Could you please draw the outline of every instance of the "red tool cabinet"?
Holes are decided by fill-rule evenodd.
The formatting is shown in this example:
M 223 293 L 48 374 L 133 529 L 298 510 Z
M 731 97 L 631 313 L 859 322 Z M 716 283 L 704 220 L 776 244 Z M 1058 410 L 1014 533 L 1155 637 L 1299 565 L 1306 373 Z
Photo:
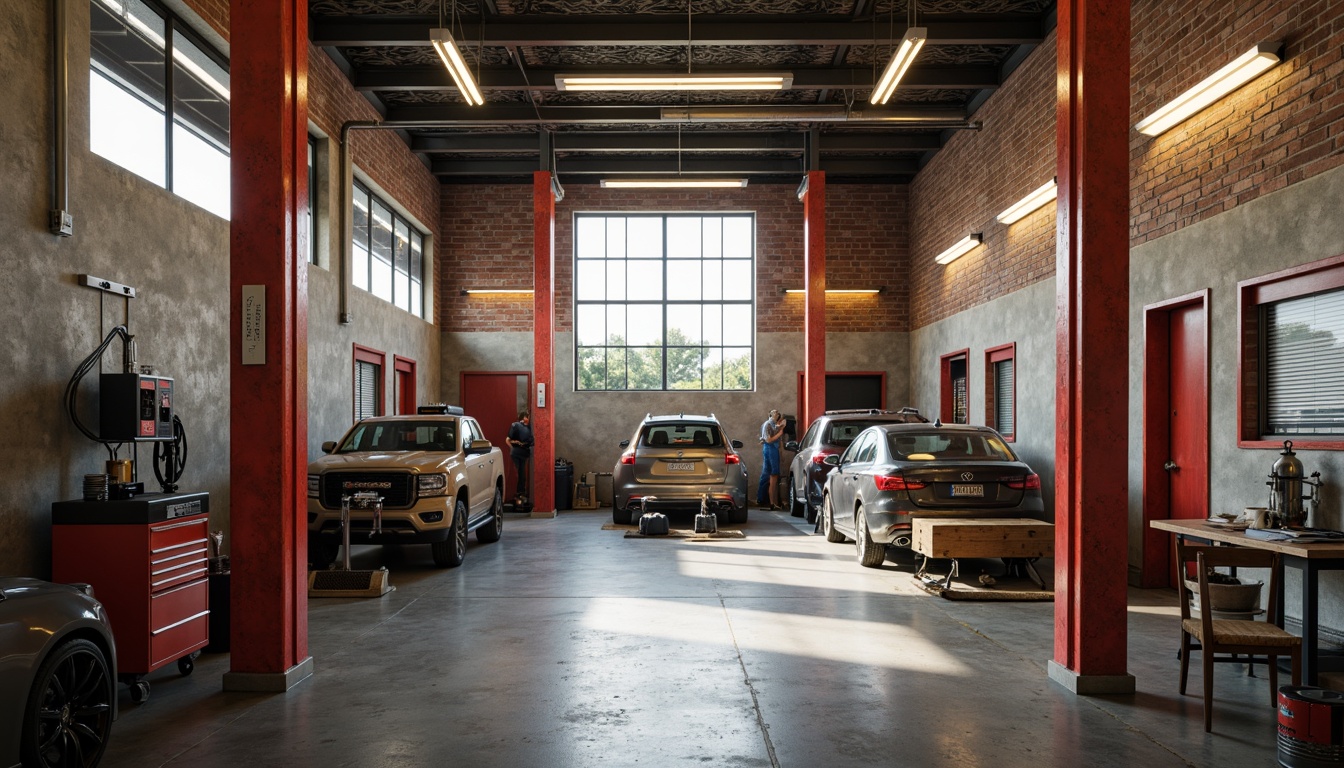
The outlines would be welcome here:
M 187 494 L 147 494 L 126 500 L 100 501 L 65 501 L 53 503 L 53 579 L 58 582 L 88 582 L 107 610 L 116 643 L 119 678 L 132 686 L 132 699 L 141 703 L 150 691 L 142 676 L 175 661 L 183 675 L 192 673 L 196 654 L 209 642 L 208 521 L 208 493 Z

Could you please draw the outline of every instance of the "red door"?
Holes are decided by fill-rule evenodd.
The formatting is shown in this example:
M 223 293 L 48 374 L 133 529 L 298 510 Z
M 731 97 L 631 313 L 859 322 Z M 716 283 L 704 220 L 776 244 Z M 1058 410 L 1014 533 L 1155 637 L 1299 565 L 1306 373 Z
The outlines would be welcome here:
M 467 414 L 477 420 L 489 441 L 501 449 L 506 459 L 505 472 L 505 496 L 510 499 L 517 486 L 512 463 L 509 459 L 510 452 L 506 439 L 510 426 L 517 418 L 517 414 L 526 406 L 530 383 L 530 374 L 525 372 L 463 372 L 462 377 L 462 406 Z

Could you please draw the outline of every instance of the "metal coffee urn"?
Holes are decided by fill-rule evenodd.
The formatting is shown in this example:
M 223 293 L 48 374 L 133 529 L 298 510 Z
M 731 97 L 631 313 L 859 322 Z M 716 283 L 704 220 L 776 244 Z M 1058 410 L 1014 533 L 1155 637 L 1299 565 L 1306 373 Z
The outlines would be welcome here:
M 1286 440 L 1279 458 L 1274 464 L 1266 484 L 1270 487 L 1269 514 L 1275 527 L 1304 527 L 1307 523 L 1309 510 L 1302 502 L 1308 501 L 1311 513 L 1315 513 L 1319 504 L 1320 472 L 1313 472 L 1310 480 L 1305 479 L 1303 465 L 1292 450 L 1292 441 Z M 1310 496 L 1303 496 L 1303 485 L 1310 486 Z

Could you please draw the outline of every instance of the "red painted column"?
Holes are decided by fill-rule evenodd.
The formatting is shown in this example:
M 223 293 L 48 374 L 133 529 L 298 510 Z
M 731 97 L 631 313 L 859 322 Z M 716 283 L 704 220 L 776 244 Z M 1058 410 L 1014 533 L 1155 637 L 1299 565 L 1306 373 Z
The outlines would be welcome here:
M 554 326 L 555 200 L 550 171 L 536 171 L 534 175 L 533 193 L 534 201 L 534 361 L 534 382 L 530 405 L 534 435 L 533 464 L 534 470 L 533 494 L 534 516 L 553 516 L 555 511 L 554 474 L 555 447 L 554 390 Z M 540 397 L 544 387 L 544 403 Z
M 306 556 L 307 374 L 307 266 L 300 224 L 306 212 L 307 72 L 307 0 L 231 0 L 231 56 L 232 201 L 230 267 L 230 365 L 231 669 L 224 679 L 225 689 L 283 691 L 312 672 L 307 644 Z M 264 363 L 246 365 L 243 358 L 244 286 L 264 286 Z
M 1127 628 L 1126 619 L 1127 535 L 1129 272 L 1129 4 L 1098 0 L 1064 0 L 1058 4 L 1057 127 L 1059 202 L 1057 209 L 1057 304 L 1055 654 L 1050 666 L 1050 677 L 1080 694 L 1134 692 L 1134 678 L 1126 673 Z
M 825 173 L 821 171 L 807 171 L 807 189 L 803 197 L 804 208 L 805 280 L 805 376 L 804 413 L 800 414 L 799 435 L 825 410 L 826 330 L 826 207 L 825 202 L 826 188 Z

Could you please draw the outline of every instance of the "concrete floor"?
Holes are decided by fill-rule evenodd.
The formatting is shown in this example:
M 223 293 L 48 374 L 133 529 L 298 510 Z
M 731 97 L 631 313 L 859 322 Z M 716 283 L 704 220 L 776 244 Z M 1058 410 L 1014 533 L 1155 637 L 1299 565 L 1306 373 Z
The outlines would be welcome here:
M 121 685 L 121 710 L 103 766 L 547 766 L 994 766 L 1218 766 L 1222 768 L 1275 765 L 1275 713 L 1264 677 L 1247 678 L 1241 665 L 1218 664 L 1213 735 L 1203 733 L 1199 671 L 1192 669 L 1189 696 L 1177 695 L 1179 619 L 1172 591 L 1130 591 L 1129 670 L 1138 680 L 1134 696 L 1078 697 L 1047 680 L 1046 663 L 1052 654 L 1053 603 L 958 602 L 930 596 L 913 585 L 911 561 L 900 559 L 879 570 L 859 567 L 851 545 L 829 544 L 795 517 L 754 509 L 743 541 L 628 540 L 602 527 L 610 512 L 568 512 L 551 521 L 507 515 L 503 541 L 485 546 L 473 540 L 462 568 L 434 569 L 426 547 L 357 550 L 357 568 L 387 563 L 398 591 L 379 599 L 311 600 L 309 642 L 317 673 L 284 695 L 222 693 L 228 655 L 203 655 L 189 678 L 169 666 L 151 675 L 152 696 L 137 707 Z

